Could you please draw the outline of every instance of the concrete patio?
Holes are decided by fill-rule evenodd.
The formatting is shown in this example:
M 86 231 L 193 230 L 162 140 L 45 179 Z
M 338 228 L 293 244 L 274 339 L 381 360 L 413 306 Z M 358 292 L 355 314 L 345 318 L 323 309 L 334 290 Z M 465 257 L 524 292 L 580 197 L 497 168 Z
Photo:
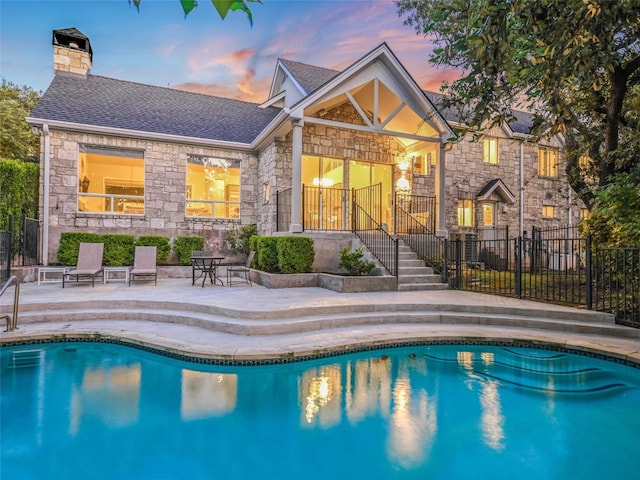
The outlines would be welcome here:
M 474 293 L 449 290 L 408 292 L 338 293 L 320 288 L 267 289 L 261 286 L 192 286 L 189 278 L 159 279 L 157 285 L 141 283 L 130 286 L 117 282 L 70 285 L 63 289 L 60 283 L 24 283 L 20 285 L 20 307 L 17 331 L 0 333 L 0 346 L 49 339 L 90 338 L 113 339 L 196 357 L 211 359 L 244 361 L 299 357 L 349 351 L 373 346 L 431 341 L 452 341 L 512 342 L 574 349 L 604 355 L 640 365 L 640 330 L 616 325 L 611 315 L 573 308 Z M 0 300 L 0 312 L 10 313 L 13 301 L 13 287 Z

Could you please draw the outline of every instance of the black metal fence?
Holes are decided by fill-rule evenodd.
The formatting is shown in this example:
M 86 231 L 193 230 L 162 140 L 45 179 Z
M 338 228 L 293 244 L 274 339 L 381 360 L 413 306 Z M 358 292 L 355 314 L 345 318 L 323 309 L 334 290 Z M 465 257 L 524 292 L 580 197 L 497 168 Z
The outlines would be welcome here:
M 12 236 L 10 231 L 6 230 L 0 230 L 0 284 L 4 283 L 10 276 L 10 272 L 12 253 Z
M 10 275 L 10 271 L 11 267 L 36 265 L 40 263 L 39 252 L 39 246 L 40 226 L 38 220 L 29 218 L 25 216 L 11 216 L 9 219 L 8 229 L 0 232 L 0 280 L 7 280 Z
M 499 238 L 492 240 L 480 240 L 475 234 L 449 242 L 446 252 L 445 262 L 449 276 L 449 284 L 453 288 L 552 303 L 589 308 L 614 314 L 618 323 L 640 327 L 640 248 L 594 249 L 589 238 L 580 236 L 575 226 L 547 230 L 533 229 L 530 236 L 513 238 Z
M 315 187 L 304 185 L 302 187 L 302 224 L 305 230 L 336 231 L 347 231 L 351 230 L 351 225 L 349 211 L 351 200 L 351 193 L 350 189 L 321 187 Z
M 353 230 L 356 235 L 369 250 L 388 271 L 392 275 L 397 276 L 398 268 L 398 240 L 390 235 L 382 227 L 362 206 L 354 201 L 353 206 Z

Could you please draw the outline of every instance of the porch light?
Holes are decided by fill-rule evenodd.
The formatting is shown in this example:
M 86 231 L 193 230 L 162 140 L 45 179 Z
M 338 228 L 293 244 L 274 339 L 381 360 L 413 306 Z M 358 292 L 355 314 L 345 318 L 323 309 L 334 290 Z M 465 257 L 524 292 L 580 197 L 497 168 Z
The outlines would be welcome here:
M 322 179 L 315 177 L 312 182 L 314 186 L 329 187 L 333 186 L 334 185 L 334 181 L 332 179 L 328 178 L 322 178 Z
M 401 175 L 396 184 L 396 189 L 397 193 L 404 194 L 408 194 L 411 192 L 411 188 L 409 180 L 406 178 L 406 174 L 405 171 L 401 171 Z

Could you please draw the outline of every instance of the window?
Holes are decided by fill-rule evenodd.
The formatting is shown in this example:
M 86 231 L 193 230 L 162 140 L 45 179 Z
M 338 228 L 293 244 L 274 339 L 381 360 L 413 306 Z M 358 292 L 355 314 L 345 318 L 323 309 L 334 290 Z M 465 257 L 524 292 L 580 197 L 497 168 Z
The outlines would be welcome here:
M 78 176 L 78 211 L 82 212 L 125 215 L 140 215 L 145 213 L 144 162 L 144 155 L 142 151 L 124 150 L 80 145 Z
M 495 205 L 492 203 L 485 203 L 482 205 L 483 211 L 483 226 L 489 226 L 494 227 L 496 222 L 495 221 Z
M 484 163 L 497 164 L 498 162 L 498 138 L 484 138 L 483 142 L 484 154 Z
M 579 212 L 579 216 L 580 220 L 584 220 L 588 218 L 589 218 L 589 210 L 586 208 L 580 208 Z
M 432 167 L 436 165 L 437 156 L 437 152 L 434 148 L 428 151 L 422 150 L 411 155 L 413 162 L 413 173 L 420 175 L 430 175 Z
M 554 148 L 546 147 L 539 147 L 539 157 L 538 174 L 541 176 L 554 177 L 558 177 L 557 165 L 558 167 L 558 149 Z
M 586 154 L 584 154 L 579 156 L 578 161 L 579 167 L 584 171 L 586 171 L 590 169 L 591 162 L 591 158 Z
M 555 216 L 555 207 L 550 205 L 544 205 L 542 208 L 542 217 L 545 218 L 554 218 Z
M 233 160 L 209 157 L 189 156 L 187 160 L 186 216 L 191 217 L 218 218 L 227 218 L 236 219 L 240 218 L 240 160 Z
M 458 206 L 457 210 L 458 216 L 458 225 L 466 227 L 473 227 L 473 200 L 469 199 L 458 199 Z

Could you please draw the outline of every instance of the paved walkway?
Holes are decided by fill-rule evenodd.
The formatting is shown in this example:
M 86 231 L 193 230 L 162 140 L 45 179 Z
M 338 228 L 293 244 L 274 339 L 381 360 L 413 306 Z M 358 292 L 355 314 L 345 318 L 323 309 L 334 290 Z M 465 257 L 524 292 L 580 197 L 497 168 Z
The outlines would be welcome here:
M 0 333 L 0 345 L 57 337 L 102 337 L 118 339 L 189 355 L 215 359 L 255 360 L 320 354 L 370 346 L 419 341 L 512 341 L 547 344 L 605 354 L 640 364 L 640 330 L 615 325 L 610 315 L 573 308 L 467 292 L 451 291 L 340 293 L 318 288 L 268 289 L 257 285 L 228 287 L 191 285 L 189 279 L 158 279 L 158 285 L 140 283 L 130 286 L 120 283 L 71 285 L 64 289 L 58 284 L 25 283 L 20 286 L 20 311 L 17 331 Z M 0 300 L 0 311 L 9 313 L 13 297 L 12 287 Z

